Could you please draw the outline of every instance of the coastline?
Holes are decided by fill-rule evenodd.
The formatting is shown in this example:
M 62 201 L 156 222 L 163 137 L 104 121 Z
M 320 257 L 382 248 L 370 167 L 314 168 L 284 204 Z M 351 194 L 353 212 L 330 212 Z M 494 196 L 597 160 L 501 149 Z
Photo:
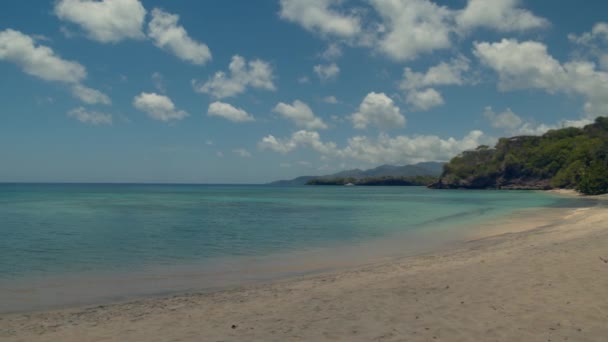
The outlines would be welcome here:
M 507 218 L 493 225 L 489 224 L 460 246 L 423 255 L 398 258 L 356 268 L 209 293 L 192 293 L 113 304 L 28 313 L 0 315 L 0 338 L 7 341 L 95 340 L 165 341 L 170 340 L 259 340 L 264 341 L 345 339 L 350 340 L 466 341 L 473 340 L 559 340 L 596 341 L 608 335 L 608 299 L 605 294 L 608 283 L 608 254 L 605 247 L 608 242 L 608 210 L 601 207 L 552 211 L 560 217 L 538 217 L 532 211 L 525 221 Z
M 598 195 L 586 195 L 582 194 L 575 190 L 571 189 L 555 189 L 551 190 L 545 190 L 549 193 L 562 196 L 570 197 L 587 198 L 601 200 L 608 200 L 608 194 Z

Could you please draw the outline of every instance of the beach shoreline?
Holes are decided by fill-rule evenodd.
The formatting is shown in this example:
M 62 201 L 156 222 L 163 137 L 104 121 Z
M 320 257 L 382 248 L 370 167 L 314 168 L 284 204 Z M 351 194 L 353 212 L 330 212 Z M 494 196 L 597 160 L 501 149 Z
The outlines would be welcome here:
M 112 304 L 17 314 L 0 314 L 0 338 L 7 341 L 48 341 L 115 340 L 146 341 L 249 340 L 272 341 L 299 340 L 399 340 L 418 341 L 439 340 L 450 341 L 491 340 L 503 341 L 522 340 L 555 340 L 598 341 L 608 334 L 608 301 L 605 290 L 608 286 L 608 210 L 602 207 L 561 210 L 561 216 L 549 220 L 528 216 L 529 225 L 508 226 L 508 217 L 491 230 L 480 229 L 481 234 L 472 236 L 463 244 L 451 249 L 415 256 L 405 257 L 338 271 L 206 293 L 191 293 Z
M 148 265 L 111 269 L 94 269 L 84 272 L 62 272 L 0 278 L 0 314 L 37 312 L 95 305 L 105 305 L 149 298 L 160 298 L 194 292 L 207 293 L 242 287 L 354 269 L 371 264 L 383 263 L 404 257 L 423 255 L 458 248 L 466 241 L 500 233 L 522 231 L 538 225 L 547 225 L 563 212 L 562 208 L 547 207 L 522 209 L 521 205 L 506 203 L 504 208 L 498 202 L 486 204 L 456 215 L 442 214 L 431 220 L 424 221 L 411 230 L 407 225 L 408 218 L 398 220 L 406 225 L 399 231 L 359 240 L 330 241 L 325 245 L 315 245 L 304 248 L 257 255 L 238 255 L 198 260 L 182 260 L 178 263 Z M 590 205 L 587 200 L 558 200 L 567 207 L 573 207 Z M 515 198 L 527 197 L 512 193 L 505 193 L 506 199 L 515 194 Z M 542 193 L 542 198 L 557 197 Z M 373 231 L 373 227 L 365 230 Z

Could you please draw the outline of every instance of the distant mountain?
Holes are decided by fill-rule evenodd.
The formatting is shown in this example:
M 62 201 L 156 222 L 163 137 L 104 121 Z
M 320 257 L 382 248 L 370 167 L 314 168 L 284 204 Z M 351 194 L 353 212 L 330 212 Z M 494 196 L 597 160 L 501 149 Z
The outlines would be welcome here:
M 318 176 L 302 176 L 289 180 L 282 180 L 269 183 L 271 185 L 283 186 L 304 185 L 309 181 L 315 179 L 325 179 L 348 178 L 362 179 L 368 177 L 401 177 L 424 176 L 432 176 L 439 177 L 443 170 L 444 163 L 440 162 L 425 162 L 417 164 L 401 166 L 387 165 L 382 165 L 372 169 L 366 170 L 355 169 L 342 171 L 334 174 Z
M 302 176 L 289 180 L 281 180 L 268 183 L 269 185 L 282 186 L 304 185 L 309 181 L 320 177 L 318 176 Z

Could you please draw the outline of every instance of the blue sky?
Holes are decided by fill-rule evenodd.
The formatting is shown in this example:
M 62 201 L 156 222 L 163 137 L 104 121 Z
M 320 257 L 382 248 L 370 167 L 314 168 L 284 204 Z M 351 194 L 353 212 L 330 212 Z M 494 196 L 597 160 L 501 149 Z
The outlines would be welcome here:
M 308 174 L 323 174 L 351 168 L 446 159 L 480 144 L 493 144 L 499 136 L 542 133 L 552 128 L 584 125 L 608 110 L 608 3 L 598 0 L 580 1 L 516 0 L 274 0 L 244 1 L 62 0 L 32 3 L 15 0 L 4 0 L 0 6 L 0 97 L 3 103 L 0 118 L 0 182 L 135 182 L 256 183 Z

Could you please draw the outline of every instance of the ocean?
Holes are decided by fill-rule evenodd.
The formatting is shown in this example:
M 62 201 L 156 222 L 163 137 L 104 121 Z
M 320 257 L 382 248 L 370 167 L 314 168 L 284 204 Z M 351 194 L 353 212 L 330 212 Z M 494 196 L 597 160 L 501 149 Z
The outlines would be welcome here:
M 194 290 L 214 289 L 277 278 L 312 273 L 369 262 L 381 258 L 414 254 L 458 239 L 465 227 L 525 209 L 584 206 L 584 201 L 530 191 L 453 191 L 431 190 L 421 187 L 345 187 L 323 186 L 279 187 L 255 185 L 153 185 L 131 184 L 0 184 L 0 312 L 26 310 L 67 305 L 96 303 L 102 301 Z

